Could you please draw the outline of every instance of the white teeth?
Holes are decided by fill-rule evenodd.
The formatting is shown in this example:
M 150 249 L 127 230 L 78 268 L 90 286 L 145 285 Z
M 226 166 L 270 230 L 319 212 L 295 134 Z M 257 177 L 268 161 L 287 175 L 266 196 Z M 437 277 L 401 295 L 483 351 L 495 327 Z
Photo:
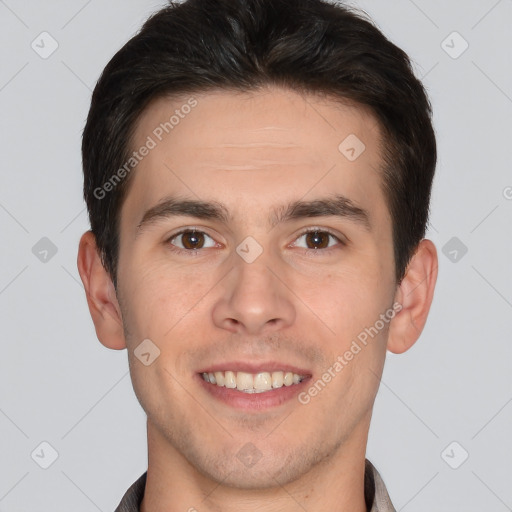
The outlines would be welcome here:
M 255 375 L 254 380 L 253 386 L 255 390 L 260 391 L 267 391 L 272 389 L 271 376 L 270 372 L 263 372 Z
M 282 371 L 277 371 L 279 372 L 272 372 L 272 387 L 275 388 L 279 388 L 283 386 L 284 380 L 284 375 Z
M 237 384 L 236 386 L 239 391 L 241 391 L 253 389 L 253 375 L 249 373 L 243 372 L 237 372 L 236 382 Z
M 216 384 L 220 386 L 224 386 L 225 384 L 225 382 L 224 373 L 219 371 L 214 373 L 216 381 Z
M 226 371 L 225 373 L 224 371 L 225 381 L 225 387 L 230 388 L 236 388 L 237 386 L 236 377 L 233 371 Z
M 273 372 L 262 372 L 255 374 L 245 372 L 221 371 L 202 373 L 202 376 L 205 381 L 218 386 L 234 389 L 247 393 L 259 393 L 280 388 L 283 386 L 289 386 L 300 383 L 304 377 L 300 375 L 290 372 L 277 371 Z

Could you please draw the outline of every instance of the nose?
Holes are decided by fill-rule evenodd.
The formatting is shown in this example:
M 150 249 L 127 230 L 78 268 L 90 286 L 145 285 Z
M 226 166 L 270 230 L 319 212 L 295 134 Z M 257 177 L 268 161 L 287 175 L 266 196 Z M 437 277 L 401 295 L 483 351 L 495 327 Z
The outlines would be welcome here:
M 263 254 L 255 261 L 249 264 L 238 256 L 234 255 L 235 265 L 222 282 L 222 291 L 213 308 L 213 320 L 215 325 L 232 333 L 251 335 L 264 335 L 286 328 L 294 323 L 296 315 L 296 309 L 293 303 L 293 294 L 286 285 L 286 280 L 280 273 L 277 265 L 270 262 Z

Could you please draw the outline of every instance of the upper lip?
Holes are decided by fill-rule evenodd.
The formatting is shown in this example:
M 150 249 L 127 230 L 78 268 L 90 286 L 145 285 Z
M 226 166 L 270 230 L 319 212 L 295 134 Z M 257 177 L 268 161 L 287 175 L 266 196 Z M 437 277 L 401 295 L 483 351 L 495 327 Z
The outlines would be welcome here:
M 274 361 L 261 362 L 259 363 L 239 361 L 232 361 L 220 363 L 210 365 L 199 371 L 198 373 L 213 373 L 217 371 L 238 371 L 255 374 L 267 371 L 269 372 L 278 371 L 291 372 L 303 376 L 310 376 L 311 372 L 303 368 L 285 363 Z

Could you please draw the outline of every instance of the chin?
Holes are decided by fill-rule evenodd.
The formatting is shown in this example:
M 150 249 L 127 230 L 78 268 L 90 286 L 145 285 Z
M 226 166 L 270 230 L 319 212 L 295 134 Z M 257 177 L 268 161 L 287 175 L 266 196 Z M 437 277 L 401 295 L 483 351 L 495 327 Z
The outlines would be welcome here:
M 224 486 L 242 490 L 260 490 L 277 488 L 299 479 L 307 473 L 316 465 L 330 456 L 329 450 L 313 450 L 309 453 L 303 449 L 294 449 L 268 452 L 264 453 L 259 452 L 252 443 L 248 442 L 241 449 L 234 453 L 217 454 L 204 458 L 188 461 L 206 477 Z

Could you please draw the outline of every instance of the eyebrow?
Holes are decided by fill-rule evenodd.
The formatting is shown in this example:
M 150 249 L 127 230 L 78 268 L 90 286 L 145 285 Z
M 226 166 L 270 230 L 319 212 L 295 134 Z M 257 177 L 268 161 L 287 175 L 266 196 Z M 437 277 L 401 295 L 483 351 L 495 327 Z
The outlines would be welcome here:
M 352 200 L 338 194 L 331 197 L 317 199 L 310 201 L 298 200 L 272 209 L 269 216 L 269 225 L 273 228 L 279 224 L 289 221 L 315 217 L 332 216 L 349 220 L 364 227 L 367 231 L 371 231 L 370 217 L 368 211 L 358 206 Z M 146 228 L 160 220 L 181 216 L 188 216 L 206 220 L 214 220 L 227 225 L 232 219 L 227 207 L 220 202 L 188 199 L 176 197 L 167 197 L 144 213 L 137 227 L 137 236 Z

